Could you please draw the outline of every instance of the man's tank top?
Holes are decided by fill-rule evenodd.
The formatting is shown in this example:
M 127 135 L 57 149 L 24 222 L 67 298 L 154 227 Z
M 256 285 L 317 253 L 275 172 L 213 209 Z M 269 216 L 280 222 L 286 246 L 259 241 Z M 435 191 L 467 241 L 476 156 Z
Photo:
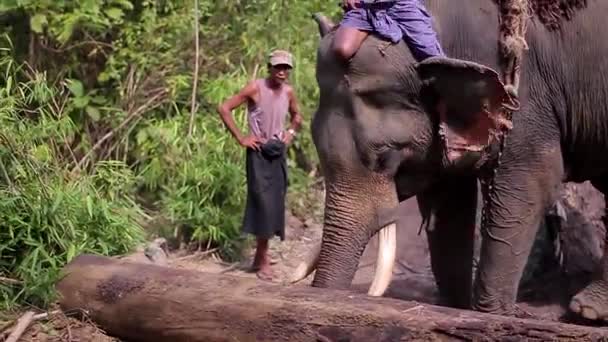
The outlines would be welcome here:
M 250 133 L 265 140 L 273 138 L 282 138 L 282 133 L 284 129 L 285 118 L 289 108 L 289 99 L 286 86 L 282 86 L 280 91 L 275 93 L 272 89 L 267 86 L 265 79 L 255 80 L 259 90 L 259 103 L 255 103 L 251 101 L 248 105 L 248 121 Z

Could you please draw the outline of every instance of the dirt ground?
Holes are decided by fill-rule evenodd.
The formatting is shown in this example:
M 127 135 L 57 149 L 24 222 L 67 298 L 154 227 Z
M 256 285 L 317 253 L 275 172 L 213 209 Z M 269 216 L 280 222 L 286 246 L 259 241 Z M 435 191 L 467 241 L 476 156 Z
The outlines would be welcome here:
M 91 322 L 86 320 L 81 321 L 71 317 L 68 317 L 62 313 L 59 312 L 49 315 L 48 319 L 40 320 L 30 325 L 18 342 L 120 342 L 120 340 L 109 336 Z M 0 341 L 5 341 L 8 337 L 10 332 L 7 328 L 4 333 L 0 333 Z M 0 328 L 1 332 L 5 328 Z M 19 316 L 13 316 L 14 319 Z M 54 312 L 54 309 L 49 312 Z
M 394 278 L 385 296 L 424 303 L 437 304 L 437 293 L 430 267 L 429 255 L 424 231 L 419 234 L 420 219 L 415 199 L 409 201 L 407 210 L 403 212 L 398 229 L 398 260 L 394 270 Z M 276 262 L 273 266 L 279 282 L 286 282 L 293 271 L 308 252 L 309 248 L 320 241 L 322 228 L 320 218 L 309 218 L 304 222 L 292 215 L 288 215 L 285 241 L 281 242 L 277 239 L 271 241 L 271 257 Z M 87 341 L 100 342 L 119 341 L 107 336 L 93 325 L 62 316 L 55 316 L 51 320 L 37 323 L 30 327 L 21 341 L 72 341 Z M 257 277 L 246 271 L 252 260 L 253 250 L 247 250 L 240 262 L 231 264 L 223 261 L 214 253 L 206 255 L 202 258 L 195 255 L 181 255 L 177 253 L 170 255 L 168 262 L 170 267 L 184 268 L 213 273 L 222 273 L 247 277 Z M 365 250 L 352 286 L 353 291 L 365 293 L 370 286 L 373 276 L 377 242 L 374 238 Z M 565 311 L 559 300 L 545 295 L 542 303 L 520 303 L 522 309 L 539 318 L 551 320 L 560 320 Z M 306 287 L 312 279 L 312 275 L 298 284 Z M 0 334 L 0 342 L 3 340 Z

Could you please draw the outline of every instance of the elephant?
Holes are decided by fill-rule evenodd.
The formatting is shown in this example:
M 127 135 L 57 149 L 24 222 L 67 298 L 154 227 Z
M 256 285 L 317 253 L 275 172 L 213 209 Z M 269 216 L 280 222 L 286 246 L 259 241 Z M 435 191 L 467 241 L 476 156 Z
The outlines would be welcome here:
M 404 41 L 394 44 L 369 35 L 349 61 L 340 60 L 332 49 L 333 25 L 319 20 L 321 37 L 317 51 L 316 76 L 320 94 L 311 125 L 311 132 L 325 182 L 325 205 L 322 240 L 295 272 L 293 282 L 314 272 L 312 287 L 348 289 L 352 281 L 360 258 L 369 240 L 377 235 L 380 241 L 375 275 L 368 294 L 380 297 L 390 284 L 396 249 L 394 216 L 401 202 L 416 196 L 427 233 L 433 273 L 443 305 L 505 315 L 521 315 L 516 302 L 517 288 L 541 220 L 548 208 L 555 202 L 561 183 L 590 181 L 604 195 L 608 189 L 608 87 L 608 41 L 599 37 L 606 30 L 602 23 L 608 15 L 608 2 L 588 0 L 584 8 L 561 18 L 557 30 L 529 16 L 525 37 L 528 48 L 521 62 L 518 92 L 514 97 L 500 77 L 499 6 L 493 0 L 425 0 L 425 5 L 433 17 L 438 37 L 446 55 L 416 62 Z M 591 283 L 570 300 L 569 310 L 588 319 L 601 320 L 608 317 L 608 263 L 605 255 Z M 474 233 L 478 191 L 480 184 L 482 197 L 481 248 L 479 263 L 473 275 Z M 487 122 L 488 117 L 499 117 L 497 126 Z M 475 148 L 474 142 L 485 142 L 482 148 Z

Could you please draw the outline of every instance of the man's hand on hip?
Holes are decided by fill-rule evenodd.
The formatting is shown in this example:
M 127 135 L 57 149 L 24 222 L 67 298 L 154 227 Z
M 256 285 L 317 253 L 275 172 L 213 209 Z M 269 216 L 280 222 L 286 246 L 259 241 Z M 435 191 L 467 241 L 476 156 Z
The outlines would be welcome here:
M 286 145 L 290 145 L 294 138 L 295 134 L 295 133 L 292 129 L 285 131 L 284 130 L 282 140 Z
M 261 140 L 257 137 L 253 135 L 248 135 L 239 140 L 240 145 L 247 148 L 251 148 L 257 151 L 259 151 L 260 150 Z

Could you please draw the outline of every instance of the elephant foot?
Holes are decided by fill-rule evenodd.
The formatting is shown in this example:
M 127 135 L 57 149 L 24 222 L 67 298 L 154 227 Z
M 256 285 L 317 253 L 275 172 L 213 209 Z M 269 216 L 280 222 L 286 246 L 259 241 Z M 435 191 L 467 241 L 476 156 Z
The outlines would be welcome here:
M 504 316 L 512 317 L 522 319 L 534 319 L 538 318 L 537 316 L 529 312 L 518 305 L 513 305 L 510 309 L 506 310 L 508 309 L 498 310 L 493 312 L 489 312 L 487 313 L 498 314 Z
M 601 280 L 595 280 L 574 297 L 571 301 L 569 307 L 571 311 L 589 320 L 599 320 L 608 321 L 608 282 Z
M 486 313 L 517 318 L 524 319 L 535 319 L 540 318 L 524 309 L 520 306 L 516 304 L 512 304 L 510 305 L 503 305 L 492 307 L 476 305 L 472 305 L 474 310 Z
M 517 318 L 526 319 L 536 319 L 539 318 L 535 315 L 525 310 L 519 306 L 517 305 L 515 305 L 512 313 L 511 316 L 513 316 Z

